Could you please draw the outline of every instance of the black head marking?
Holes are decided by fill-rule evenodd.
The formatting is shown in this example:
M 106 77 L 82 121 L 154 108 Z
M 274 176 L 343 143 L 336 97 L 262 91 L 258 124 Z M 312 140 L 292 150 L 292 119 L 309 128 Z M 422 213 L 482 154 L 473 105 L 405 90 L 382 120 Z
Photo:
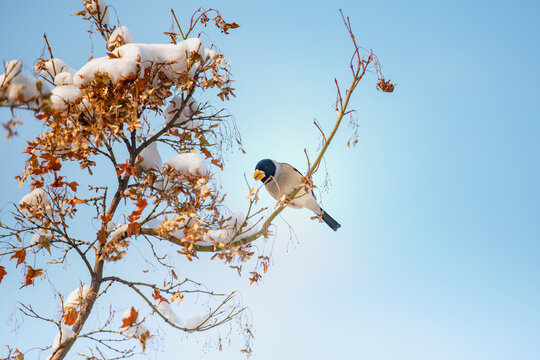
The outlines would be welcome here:
M 274 177 L 276 172 L 276 166 L 274 162 L 272 160 L 268 159 L 263 159 L 257 163 L 255 170 L 259 170 L 264 172 L 265 173 L 265 177 L 260 180 L 264 183 L 266 183 L 272 177 Z

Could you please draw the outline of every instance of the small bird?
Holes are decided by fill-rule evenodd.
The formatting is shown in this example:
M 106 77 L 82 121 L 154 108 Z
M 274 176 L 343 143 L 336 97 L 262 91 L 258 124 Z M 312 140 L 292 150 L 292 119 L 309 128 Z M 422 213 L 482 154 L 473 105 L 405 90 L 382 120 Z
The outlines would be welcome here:
M 285 195 L 289 196 L 294 190 L 302 185 L 302 181 L 303 175 L 295 168 L 289 164 L 283 163 L 268 159 L 263 159 L 257 163 L 253 177 L 256 180 L 260 180 L 264 183 L 267 190 L 274 199 L 279 200 Z M 300 208 L 304 207 L 309 209 L 319 216 L 322 214 L 322 220 L 331 228 L 335 231 L 342 226 L 337 222 L 319 206 L 312 190 L 307 193 L 303 186 L 294 199 L 288 205 L 294 208 Z

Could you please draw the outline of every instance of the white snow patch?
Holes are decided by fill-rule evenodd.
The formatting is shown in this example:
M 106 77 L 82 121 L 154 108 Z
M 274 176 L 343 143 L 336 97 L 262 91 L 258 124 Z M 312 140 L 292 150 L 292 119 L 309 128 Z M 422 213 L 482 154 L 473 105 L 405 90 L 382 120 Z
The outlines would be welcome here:
M 181 173 L 188 174 L 195 176 L 205 176 L 208 171 L 203 157 L 197 153 L 192 152 L 188 153 L 183 153 L 175 155 L 165 163 L 170 167 Z
M 173 323 L 178 325 L 182 325 L 182 321 L 180 319 L 176 314 L 172 308 L 170 304 L 165 301 L 162 301 L 158 299 L 156 299 L 156 304 L 158 309 L 167 319 Z
M 179 126 L 186 129 L 193 129 L 202 125 L 202 121 L 195 119 L 189 120 L 195 113 L 198 109 L 198 104 L 196 100 L 190 97 L 183 110 L 174 123 L 174 125 Z M 183 101 L 181 97 L 175 95 L 170 101 L 170 102 L 164 113 L 164 124 L 165 126 L 169 124 L 177 114 L 182 105 Z
M 82 97 L 82 93 L 80 89 L 76 86 L 72 85 L 62 85 L 54 88 L 50 98 L 52 103 L 55 110 L 62 111 L 67 109 L 69 104 L 73 104 Z
M 157 142 L 152 142 L 138 154 L 144 159 L 140 162 L 140 166 L 147 170 L 154 168 L 158 170 L 162 168 L 162 161 L 161 157 L 157 148 Z
M 253 225 L 249 221 L 241 228 L 240 228 L 244 221 L 246 217 L 240 212 L 239 212 L 232 215 L 230 219 L 224 223 L 222 229 L 213 230 L 206 234 L 205 240 L 197 242 L 197 245 L 212 245 L 218 243 L 222 243 L 224 244 L 229 243 L 238 232 L 241 231 L 241 235 L 240 233 L 235 240 L 238 240 L 250 236 L 254 234 L 258 231 L 257 227 L 253 227 Z
M 63 324 L 61 326 L 61 331 L 59 331 L 55 337 L 53 342 L 52 347 L 53 352 L 63 343 L 68 339 L 74 336 L 75 334 L 71 328 Z
M 147 329 L 144 325 L 140 324 L 130 326 L 124 330 L 122 330 L 125 335 L 134 337 L 142 335 L 143 333 L 147 331 Z M 128 308 L 123 314 L 122 319 L 128 319 L 131 315 L 131 308 Z M 139 321 L 141 320 L 136 320 Z
M 144 227 L 146 228 L 155 229 L 159 229 L 163 220 L 159 218 L 154 218 L 144 223 Z
M 116 225 L 113 231 L 109 233 L 109 238 L 112 239 L 126 231 L 127 231 L 128 227 L 128 224 L 120 224 Z
M 190 330 L 193 330 L 198 328 L 204 321 L 205 320 L 201 317 L 197 315 L 189 315 L 186 319 L 186 328 Z
M 30 246 L 34 246 L 40 244 L 40 241 L 42 238 L 51 240 L 53 236 L 52 234 L 44 234 L 39 232 L 35 232 L 30 241 Z
M 134 38 L 130 30 L 125 26 L 120 26 L 113 31 L 110 36 L 107 43 L 109 47 L 109 48 L 113 49 L 119 46 L 121 46 L 128 43 L 132 43 L 134 42 Z
M 117 225 L 113 221 L 109 221 L 106 226 L 106 231 L 110 233 L 111 232 L 115 229 Z
M 199 38 L 191 38 L 176 44 L 146 44 L 130 43 L 119 47 L 112 51 L 113 57 L 106 56 L 93 59 L 82 67 L 76 74 L 74 78 L 74 84 L 81 87 L 86 85 L 94 79 L 96 73 L 107 74 L 112 81 L 116 82 L 127 76 L 134 75 L 141 77 L 144 75 L 144 70 L 155 64 L 162 64 L 160 69 L 167 78 L 173 80 L 178 79 L 182 71 L 186 69 L 186 61 L 192 52 L 197 52 L 200 54 L 205 51 Z M 194 63 L 193 68 L 197 67 Z
M 5 65 L 5 73 L 0 75 L 0 103 L 6 101 L 8 105 L 13 106 L 22 103 L 27 103 L 31 106 L 37 106 L 39 98 L 49 95 L 50 91 L 47 85 L 40 79 L 35 79 L 29 78 L 22 74 L 22 63 L 18 60 L 10 60 Z
M 96 17 L 98 17 L 104 25 L 109 25 L 109 10 L 104 0 L 92 0 L 92 1 L 85 5 L 88 12 Z
M 50 74 L 52 78 L 56 80 L 56 76 L 61 73 L 65 72 L 69 73 L 73 75 L 76 73 L 76 70 L 70 67 L 62 60 L 58 58 L 54 58 L 44 62 L 45 71 Z
M 81 305 L 82 305 L 83 300 L 87 297 L 90 290 L 90 286 L 85 284 L 80 286 L 71 292 L 64 303 L 64 309 L 69 308 L 75 308 Z
M 39 206 L 50 209 L 50 202 L 44 190 L 39 188 L 32 191 L 26 195 L 21 198 L 19 204 L 20 207 L 26 206 L 32 208 Z
M 73 83 L 73 74 L 69 72 L 65 71 L 63 71 L 56 75 L 54 79 L 54 82 L 56 86 L 65 85 L 72 85 Z

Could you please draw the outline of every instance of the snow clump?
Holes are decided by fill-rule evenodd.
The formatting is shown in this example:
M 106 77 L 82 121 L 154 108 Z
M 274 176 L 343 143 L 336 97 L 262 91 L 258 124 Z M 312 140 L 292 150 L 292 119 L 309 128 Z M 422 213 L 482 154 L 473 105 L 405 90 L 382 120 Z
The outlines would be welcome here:
M 93 59 L 82 67 L 76 74 L 74 78 L 74 84 L 81 87 L 85 86 L 93 80 L 96 73 L 107 74 L 111 81 L 116 82 L 133 75 L 143 78 L 146 69 L 151 67 L 156 64 L 161 64 L 161 70 L 166 77 L 171 80 L 175 80 L 180 78 L 181 74 L 186 68 L 189 57 L 192 52 L 198 53 L 202 56 L 207 53 L 203 47 L 199 38 L 191 38 L 175 44 L 149 44 L 129 43 L 119 47 L 112 51 L 110 55 Z M 193 64 L 191 70 L 195 71 L 197 68 L 197 64 Z
M 190 97 L 182 112 L 178 117 L 174 123 L 174 125 L 180 126 L 186 129 L 193 129 L 201 126 L 202 122 L 199 120 L 194 119 L 188 120 L 198 111 L 198 104 L 196 100 Z M 177 114 L 183 103 L 182 98 L 178 96 L 174 96 L 170 101 L 170 102 L 164 113 L 164 124 L 165 126 L 169 124 Z
M 134 38 L 130 30 L 125 26 L 120 26 L 113 31 L 109 37 L 107 44 L 111 50 L 120 46 L 124 45 L 128 43 L 134 43 Z
M 186 328 L 190 330 L 193 330 L 199 328 L 199 326 L 201 326 L 204 321 L 203 318 L 197 315 L 189 315 L 186 319 Z
M 104 0 L 90 0 L 86 2 L 85 1 L 85 6 L 88 12 L 95 17 L 96 17 L 101 20 L 101 23 L 105 25 L 109 25 L 109 13 L 108 8 Z
M 59 111 L 63 111 L 67 109 L 69 105 L 74 103 L 82 97 L 82 93 L 80 89 L 76 86 L 72 85 L 62 85 L 54 88 L 50 98 L 53 105 L 53 109 Z M 65 73 L 61 73 L 60 75 Z
M 140 166 L 145 169 L 148 170 L 153 168 L 159 170 L 162 168 L 162 161 L 161 157 L 157 148 L 157 142 L 152 142 L 145 148 L 140 152 L 139 156 L 144 159 L 140 162 Z
M 40 206 L 50 210 L 51 207 L 50 202 L 44 190 L 39 188 L 32 191 L 26 195 L 21 198 L 19 203 L 19 207 L 27 207 L 32 208 Z
M 71 292 L 64 303 L 64 309 L 71 308 L 75 308 L 78 306 L 82 305 L 83 300 L 87 297 L 90 290 L 90 286 L 85 284 L 80 286 Z
M 169 321 L 173 323 L 181 326 L 182 325 L 182 321 L 180 319 L 176 314 L 169 303 L 167 301 L 159 300 L 161 299 L 156 299 L 156 304 L 158 309 Z
M 181 173 L 187 174 L 195 176 L 205 176 L 208 172 L 205 161 L 201 155 L 193 152 L 183 153 L 175 155 L 165 163 L 170 167 Z
M 72 329 L 68 326 L 67 326 L 63 324 L 61 326 L 61 331 L 58 332 L 54 339 L 52 346 L 52 350 L 53 352 L 63 343 L 70 338 L 74 336 L 75 336 L 75 334 Z
M 31 106 L 37 106 L 39 99 L 49 95 L 50 91 L 47 85 L 40 79 L 35 79 L 29 78 L 22 74 L 22 63 L 18 60 L 10 60 L 5 65 L 5 73 L 0 75 L 0 105 L 6 102 L 10 106 L 14 106 L 23 103 L 27 103 Z

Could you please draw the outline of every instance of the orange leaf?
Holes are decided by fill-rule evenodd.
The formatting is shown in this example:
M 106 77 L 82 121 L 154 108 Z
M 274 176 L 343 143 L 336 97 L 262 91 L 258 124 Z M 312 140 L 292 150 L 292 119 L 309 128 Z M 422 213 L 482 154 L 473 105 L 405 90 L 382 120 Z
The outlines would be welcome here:
M 207 149 L 203 147 L 202 146 L 200 150 L 205 154 L 206 158 L 212 158 L 212 154 Z
M 75 308 L 71 307 L 70 307 L 66 309 L 63 315 L 63 320 L 65 325 L 70 326 L 74 324 L 78 317 L 79 313 Z
M 24 248 L 22 248 L 20 249 L 15 251 L 15 252 L 11 257 L 10 259 L 17 258 L 17 262 L 16 267 L 19 267 L 17 266 L 25 261 L 26 252 Z
M 71 183 L 66 183 L 66 185 L 68 185 L 70 187 L 72 191 L 76 192 L 77 190 L 78 183 L 76 182 L 69 182 Z
M 150 333 L 148 330 L 144 332 L 141 335 L 137 336 L 139 340 L 142 347 L 143 352 L 145 351 L 146 345 L 147 340 L 150 338 Z
M 29 285 L 33 285 L 34 283 L 34 278 L 39 277 L 44 277 L 44 274 L 42 273 L 42 269 L 33 269 L 31 266 L 27 265 L 28 268 L 25 279 L 25 283 L 20 287 L 22 288 Z
M 156 300 L 165 301 L 163 302 L 169 303 L 169 301 L 167 299 L 160 295 L 160 291 L 158 289 L 154 289 L 154 294 L 153 292 L 152 297 Z
M 4 266 L 0 266 L 0 283 L 1 283 L 4 277 L 7 273 Z
M 222 170 L 223 170 L 223 166 L 220 161 L 216 159 L 212 159 L 211 162 L 213 164 L 220 168 Z
M 127 328 L 137 323 L 138 313 L 134 308 L 135 307 L 131 307 L 130 311 L 129 316 L 123 318 L 121 328 Z
M 131 213 L 131 214 L 128 218 L 129 221 L 132 222 L 140 218 L 140 216 L 144 210 L 147 205 L 147 200 L 143 198 L 139 198 L 135 204 L 137 207 L 138 208 Z
M 133 223 L 129 223 L 128 226 L 127 230 L 128 236 L 138 235 L 140 232 L 140 224 L 137 222 L 131 222 Z

